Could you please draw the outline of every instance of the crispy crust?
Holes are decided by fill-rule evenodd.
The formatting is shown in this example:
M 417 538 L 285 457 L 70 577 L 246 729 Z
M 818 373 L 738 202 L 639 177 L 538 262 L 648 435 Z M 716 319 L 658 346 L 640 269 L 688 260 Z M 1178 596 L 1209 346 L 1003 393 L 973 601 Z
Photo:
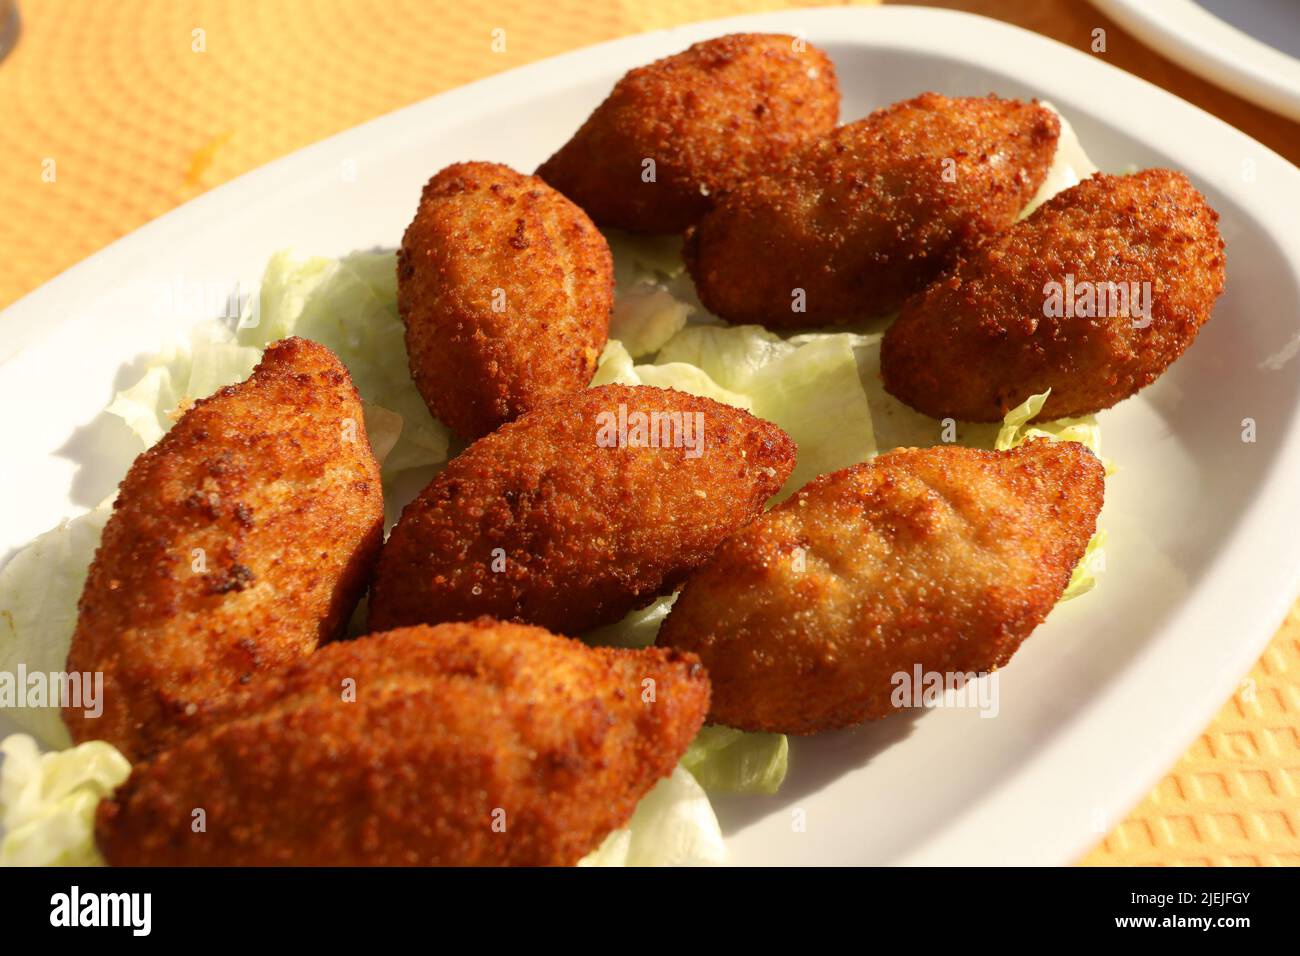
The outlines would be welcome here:
M 607 339 L 614 290 L 613 264 L 608 244 L 583 211 L 537 177 L 522 175 L 499 164 L 476 162 L 448 166 L 428 182 L 398 254 L 398 307 L 406 326 L 406 342 L 413 379 L 432 412 L 461 437 L 472 440 L 548 400 L 583 388 L 590 382 Z
M 726 535 L 761 511 L 765 501 L 780 488 L 794 466 L 795 444 L 776 426 L 735 408 L 673 390 L 607 385 L 550 403 L 478 441 L 457 458 L 405 509 L 382 552 L 370 603 L 370 629 L 474 618 L 483 614 L 575 634 L 615 620 L 673 586 L 706 558 Z M 622 405 L 629 414 L 663 412 L 704 416 L 704 446 L 697 458 L 685 447 L 600 447 L 606 416 L 617 418 Z
M 537 174 L 582 206 L 599 225 L 646 233 L 680 232 L 707 211 L 718 194 L 754 175 L 776 168 L 792 148 L 830 131 L 838 119 L 839 91 L 832 62 L 821 50 L 787 35 L 734 34 L 698 43 L 683 52 L 629 72 L 566 145 L 540 167 Z M 655 160 L 655 181 L 643 181 L 644 161 Z
M 1051 164 L 1059 135 L 1059 119 L 1043 105 L 993 97 L 954 99 L 929 92 L 879 111 L 799 150 L 781 171 L 751 180 L 728 194 L 688 235 L 684 255 L 702 301 L 711 311 L 731 322 L 782 328 L 844 323 L 894 312 L 906 297 L 934 278 L 958 249 L 1010 225 L 1041 184 Z M 805 291 L 805 312 L 794 311 L 796 289 Z
M 726 541 L 688 581 L 659 634 L 658 644 L 696 652 L 710 671 L 714 697 L 710 720 L 742 729 L 804 734 L 846 726 L 891 714 L 892 676 L 900 671 L 977 672 L 1001 667 L 1054 606 L 1094 531 L 1104 492 L 1102 465 L 1083 445 L 1034 441 L 1004 453 L 949 446 L 896 451 L 818 479 Z
M 484 621 L 413 628 L 330 645 L 231 706 L 233 716 L 135 768 L 129 781 L 97 811 L 98 844 L 112 865 L 570 865 L 628 819 L 641 797 L 661 778 L 670 774 L 703 721 L 709 702 L 709 683 L 695 656 L 656 649 L 639 651 L 593 648 L 536 628 Z M 195 832 L 193 810 L 204 810 L 206 830 Z
M 67 668 L 104 673 L 104 713 L 97 719 L 86 718 L 79 707 L 63 711 L 74 740 L 106 739 L 134 761 L 203 723 L 209 711 L 241 684 L 296 660 L 339 634 L 365 586 L 381 541 L 383 509 L 379 470 L 366 437 L 360 400 L 344 366 L 323 346 L 295 337 L 272 344 L 249 379 L 195 403 L 159 443 L 136 460 L 123 481 L 82 595 Z
M 1215 212 L 1181 172 L 1153 169 L 1126 176 L 1097 175 L 1054 197 L 1024 221 L 958 261 L 948 274 L 908 303 L 882 343 L 882 371 L 887 390 L 924 414 L 973 421 L 1000 421 L 1006 411 L 1050 387 L 1053 391 L 1040 415 L 1047 419 L 1087 415 L 1111 406 L 1153 382 L 1186 350 L 1208 318 L 1225 282 L 1225 254 Z M 1150 324 L 1136 329 L 1128 313 L 1108 317 L 1044 316 L 1048 282 L 1065 283 L 1067 275 L 1075 282 L 1151 283 Z

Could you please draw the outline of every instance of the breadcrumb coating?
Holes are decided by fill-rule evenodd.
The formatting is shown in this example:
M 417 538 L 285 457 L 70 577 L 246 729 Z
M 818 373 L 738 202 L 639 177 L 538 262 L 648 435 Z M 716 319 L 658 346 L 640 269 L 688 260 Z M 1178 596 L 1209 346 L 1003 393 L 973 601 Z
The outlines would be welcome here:
M 970 421 L 996 421 L 1030 396 L 1052 389 L 1041 415 L 1044 419 L 1083 416 L 1108 408 L 1154 382 L 1191 345 L 1225 286 L 1225 253 L 1216 213 L 1182 173 L 1161 168 L 1124 176 L 1098 174 L 1051 199 L 1028 218 L 960 259 L 950 272 L 908 303 L 883 340 L 881 362 L 886 389 L 924 414 Z
M 70 671 L 104 672 L 103 714 L 89 719 L 81 708 L 65 708 L 64 718 L 75 741 L 105 739 L 135 761 L 204 723 L 210 710 L 242 685 L 303 657 L 340 634 L 367 583 L 381 542 L 383 510 L 380 474 L 366 435 L 361 403 L 346 369 L 325 346 L 293 337 L 270 345 L 250 379 L 196 402 L 155 446 L 138 457 L 123 481 L 85 584 L 67 666 Z
M 957 250 L 1009 226 L 1038 189 L 1053 161 L 1060 128 L 1058 116 L 1042 105 L 994 97 L 953 99 L 930 92 L 878 111 L 798 150 L 782 169 L 734 188 L 688 234 L 684 255 L 703 304 L 726 321 L 784 328 L 841 324 L 890 314 L 938 274 Z
M 733 34 L 697 43 L 685 51 L 628 72 L 568 143 L 538 169 L 538 174 L 585 209 L 599 225 L 644 233 L 679 233 L 707 211 L 718 195 L 755 175 L 778 167 L 793 148 L 829 132 L 837 122 L 840 98 L 833 64 L 821 50 L 791 35 Z
M 398 307 L 406 327 L 406 342 L 412 377 L 433 414 L 464 439 L 473 440 L 550 399 L 587 387 L 607 340 L 614 288 L 613 263 L 607 242 L 583 211 L 541 180 L 493 163 L 457 163 L 439 172 L 426 185 L 415 217 L 406 231 L 398 256 Z
M 921 666 L 926 672 L 979 673 L 1002 666 L 1058 601 L 1093 532 L 1103 500 L 1104 467 L 1084 445 L 1038 440 L 1001 453 L 954 446 L 900 450 L 814 480 L 794 496 L 735 534 L 688 580 L 658 636 L 657 644 L 697 653 L 714 683 L 711 721 L 746 730 L 804 734 L 848 726 L 892 713 L 893 675 Z
M 112 865 L 571 865 L 595 848 L 609 832 L 626 823 L 642 796 L 673 769 L 703 721 L 709 702 L 709 683 L 696 657 L 672 651 L 595 648 L 536 628 L 486 620 L 406 629 L 329 645 L 229 706 L 230 718 L 195 734 L 136 768 L 127 782 L 98 809 L 97 843 Z M 203 809 L 203 830 L 194 827 L 196 809 Z
M 459 456 L 405 509 L 382 552 L 370 601 L 370 630 L 490 616 L 576 633 L 614 621 L 669 590 L 709 556 L 723 538 L 759 512 L 793 470 L 795 445 L 779 427 L 717 402 L 668 389 L 607 385 L 549 403 L 475 443 Z M 659 426 L 636 432 L 634 422 L 658 415 Z M 656 435 L 659 448 L 644 443 Z M 617 426 L 625 418 L 626 436 Z

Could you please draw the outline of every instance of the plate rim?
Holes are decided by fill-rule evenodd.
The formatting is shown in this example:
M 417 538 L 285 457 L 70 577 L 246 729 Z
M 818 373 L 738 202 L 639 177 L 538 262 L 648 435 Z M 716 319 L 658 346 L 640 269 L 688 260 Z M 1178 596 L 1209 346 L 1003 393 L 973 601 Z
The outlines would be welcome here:
M 1191 0 L 1090 0 L 1094 5 L 1140 42 L 1201 78 L 1256 105 L 1293 120 L 1300 121 L 1300 60 L 1255 38 Z M 1199 29 L 1188 30 L 1189 24 Z

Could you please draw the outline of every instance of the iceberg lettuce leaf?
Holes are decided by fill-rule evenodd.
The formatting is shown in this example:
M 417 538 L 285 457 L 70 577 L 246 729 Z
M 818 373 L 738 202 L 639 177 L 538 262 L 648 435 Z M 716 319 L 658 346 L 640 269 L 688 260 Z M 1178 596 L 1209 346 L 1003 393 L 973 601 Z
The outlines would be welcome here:
M 580 861 L 579 866 L 697 866 L 723 864 L 726 858 L 725 847 L 718 822 L 705 792 L 690 772 L 679 765 L 670 777 L 660 780 L 640 802 L 627 826 L 610 834 L 599 848 Z
M 753 378 L 757 372 L 777 358 L 788 355 L 798 348 L 766 329 L 756 325 L 726 326 L 691 325 L 672 337 L 659 351 L 655 362 L 664 364 L 682 362 L 699 367 L 722 386 L 740 392 L 750 392 Z
M 87 742 L 76 747 L 42 754 L 31 737 L 15 733 L 0 743 L 0 825 L 5 830 L 0 846 L 0 866 L 103 865 L 94 840 L 95 807 L 130 776 L 130 763 L 111 745 L 102 741 Z M 677 866 L 718 864 L 725 861 L 725 849 L 719 825 L 705 792 L 690 772 L 680 766 L 642 799 L 627 826 L 610 833 L 601 846 L 579 862 L 583 866 Z
M 861 380 L 856 349 L 863 337 L 850 332 L 807 333 L 786 340 L 758 326 L 716 326 L 694 325 L 685 328 L 665 344 L 654 360 L 657 367 L 686 365 L 699 368 L 722 387 L 749 397 L 753 414 L 780 425 L 797 443 L 797 466 L 779 496 L 784 497 L 818 475 L 869 460 L 877 451 L 870 407 Z
M 283 252 L 273 256 L 264 274 L 257 313 L 241 321 L 237 335 L 239 343 L 264 348 L 272 342 L 290 336 L 306 337 L 329 347 L 347 367 L 362 398 L 402 417 L 401 431 L 385 462 L 385 479 L 402 470 L 436 464 L 446 459 L 450 435 L 445 426 L 433 418 L 411 379 L 405 346 L 405 329 L 397 310 L 395 253 L 356 253 L 340 259 L 302 258 Z
M 208 396 L 221 387 L 247 379 L 267 345 L 284 337 L 301 336 L 328 346 L 348 368 L 365 405 L 367 430 L 387 483 L 397 472 L 439 464 L 447 458 L 451 433 L 432 416 L 410 377 L 405 348 L 404 328 L 396 308 L 395 258 L 393 253 L 359 253 L 341 259 L 299 258 L 283 251 L 273 256 L 266 269 L 256 307 L 246 309 L 234 331 L 217 322 L 204 323 L 194 329 L 187 346 L 165 351 L 149 364 L 138 381 L 117 394 L 106 411 L 121 418 L 147 448 L 155 444 L 192 402 Z
M 745 732 L 727 727 L 717 725 L 704 727 L 690 746 L 682 761 L 682 766 L 689 770 L 704 789 L 709 792 L 763 793 L 768 794 L 776 793 L 784 780 L 788 769 L 788 739 L 782 734 Z
M 591 383 L 592 387 L 613 383 L 668 388 L 703 397 L 747 410 L 752 409 L 752 400 L 749 396 L 728 390 L 717 383 L 703 369 L 691 364 L 679 362 L 662 365 L 636 365 L 624 344 L 616 339 L 610 339 L 603 352 L 595 375 Z
M 1114 472 L 1114 466 L 1100 453 L 1100 428 L 1094 416 L 1059 420 L 1030 424 L 1042 409 L 1052 390 L 1031 396 L 1004 416 L 1004 421 L 993 445 L 998 450 L 1007 450 L 1033 439 L 1045 439 L 1055 441 L 1074 441 L 1085 445 L 1101 460 L 1108 476 Z M 1083 556 L 1074 569 L 1060 601 L 1070 600 L 1093 589 L 1105 568 L 1104 544 L 1107 534 L 1099 529 L 1089 540 Z
M 0 572 L 0 672 L 16 673 L 20 664 L 31 672 L 47 674 L 64 671 L 76 623 L 78 603 L 93 557 L 113 507 L 109 500 L 90 512 L 60 524 L 14 555 Z M 72 743 L 58 707 L 19 707 L 5 710 L 5 716 L 49 747 L 66 747 Z
M 637 358 L 656 352 L 686 325 L 693 307 L 672 295 L 662 283 L 639 282 L 625 290 L 619 289 L 610 318 L 610 337 L 621 341 L 631 356 Z
M 85 742 L 74 748 L 41 754 L 30 735 L 12 734 L 0 743 L 0 826 L 4 834 L 0 844 L 0 866 L 83 866 L 104 865 L 94 841 L 95 810 L 101 800 L 111 794 L 131 773 L 129 761 L 111 745 L 102 741 Z
M 659 628 L 675 602 L 677 595 L 672 594 L 657 599 L 644 608 L 632 611 L 618 622 L 590 630 L 583 635 L 583 640 L 594 645 L 628 648 L 644 648 L 654 644 Z
M 603 230 L 613 257 L 616 287 L 626 290 L 639 282 L 655 282 L 680 276 L 686 270 L 682 254 L 682 237 L 678 235 L 655 235 L 630 233 L 615 229 Z

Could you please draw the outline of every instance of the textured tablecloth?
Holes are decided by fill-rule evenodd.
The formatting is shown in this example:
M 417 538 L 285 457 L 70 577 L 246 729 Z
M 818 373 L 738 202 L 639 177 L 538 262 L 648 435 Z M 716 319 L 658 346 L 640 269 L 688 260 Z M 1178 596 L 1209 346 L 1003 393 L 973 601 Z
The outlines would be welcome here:
M 721 16 L 798 5 L 734 0 L 605 0 L 485 0 L 479 3 L 401 0 L 20 0 L 24 31 L 16 51 L 0 65 L 0 307 L 154 217 L 235 175 L 372 117 L 484 76 L 570 49 L 645 30 Z M 1089 864 L 1225 863 L 1300 864 L 1300 620 L 1294 611 L 1237 694 L 1153 792 L 1084 859 Z M 1269 123 L 1241 103 L 1243 126 L 1256 125 L 1272 138 Z M 505 29 L 505 52 L 492 52 L 492 30 Z M 991 0 L 977 5 L 997 14 L 1001 5 Z

